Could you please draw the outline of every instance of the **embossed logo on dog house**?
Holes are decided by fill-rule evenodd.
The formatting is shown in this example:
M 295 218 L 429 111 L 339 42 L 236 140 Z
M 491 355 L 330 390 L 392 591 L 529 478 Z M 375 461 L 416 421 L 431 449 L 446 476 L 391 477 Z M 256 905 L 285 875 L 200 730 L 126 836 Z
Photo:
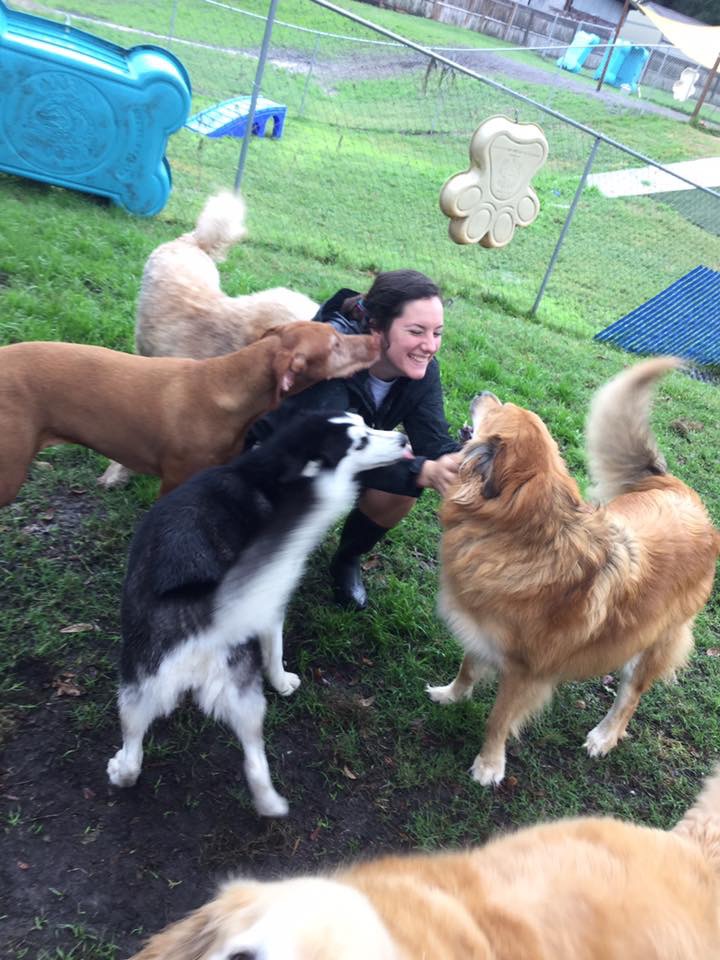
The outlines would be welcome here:
M 450 219 L 449 234 L 453 241 L 460 244 L 478 243 L 486 247 L 503 247 L 512 240 L 517 226 L 528 227 L 536 218 L 540 209 L 539 201 L 529 182 L 547 160 L 548 146 L 544 133 L 538 125 L 531 123 L 517 123 L 504 116 L 496 116 L 484 121 L 473 134 L 470 145 L 470 166 L 467 171 L 454 175 L 444 185 L 440 194 L 440 209 Z

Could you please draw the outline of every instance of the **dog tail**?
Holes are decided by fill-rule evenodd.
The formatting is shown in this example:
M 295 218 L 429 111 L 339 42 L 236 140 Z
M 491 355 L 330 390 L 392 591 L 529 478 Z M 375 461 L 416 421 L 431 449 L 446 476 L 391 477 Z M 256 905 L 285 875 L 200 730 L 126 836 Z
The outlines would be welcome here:
M 193 235 L 199 247 L 217 262 L 222 261 L 225 257 L 229 248 L 247 236 L 245 225 L 246 206 L 240 194 L 226 191 L 209 197 L 199 216 Z
M 703 789 L 693 806 L 688 810 L 683 818 L 674 828 L 674 832 L 685 837 L 700 846 L 707 860 L 720 878 L 720 764 L 718 764 L 713 773 L 705 782 Z
M 659 357 L 641 362 L 622 372 L 602 387 L 593 398 L 586 427 L 586 438 L 590 475 L 595 499 L 604 502 L 636 488 L 639 482 L 650 475 L 661 475 L 667 473 L 667 466 L 650 427 L 650 412 L 653 386 L 661 376 L 682 365 L 683 361 L 674 357 Z

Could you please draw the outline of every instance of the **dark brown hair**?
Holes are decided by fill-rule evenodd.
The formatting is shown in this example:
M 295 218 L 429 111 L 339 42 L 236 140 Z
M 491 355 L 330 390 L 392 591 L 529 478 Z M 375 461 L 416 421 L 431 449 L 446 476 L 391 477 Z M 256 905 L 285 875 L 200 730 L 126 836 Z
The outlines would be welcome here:
M 430 278 L 418 271 L 405 269 L 380 273 L 363 299 L 363 305 L 367 315 L 370 328 L 384 333 L 388 331 L 394 319 L 402 313 L 406 304 L 411 301 L 441 297 L 440 289 Z

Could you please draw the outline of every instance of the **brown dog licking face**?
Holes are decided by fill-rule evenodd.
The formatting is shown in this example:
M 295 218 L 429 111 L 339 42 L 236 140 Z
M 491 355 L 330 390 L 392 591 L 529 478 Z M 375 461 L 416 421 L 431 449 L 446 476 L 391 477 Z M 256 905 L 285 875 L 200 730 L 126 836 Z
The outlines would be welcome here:
M 380 352 L 380 339 L 378 335 L 349 335 L 338 333 L 330 325 L 310 321 L 297 323 L 270 330 L 263 339 L 275 336 L 280 342 L 280 348 L 274 363 L 278 386 L 278 402 L 285 396 L 298 393 L 320 380 L 344 378 L 370 366 L 378 359 Z

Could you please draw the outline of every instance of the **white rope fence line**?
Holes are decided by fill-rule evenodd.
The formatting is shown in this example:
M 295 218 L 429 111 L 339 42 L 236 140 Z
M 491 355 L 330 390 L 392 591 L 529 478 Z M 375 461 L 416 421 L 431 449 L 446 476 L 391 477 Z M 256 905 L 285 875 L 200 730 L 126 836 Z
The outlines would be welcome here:
M 218 45 L 195 40 L 188 40 L 180 37 L 127 26 L 93 16 L 80 14 L 36 3 L 34 9 L 65 18 L 68 26 L 74 21 L 102 26 L 123 33 L 148 37 L 165 42 L 235 55 L 243 55 L 243 51 L 236 48 Z M 497 47 L 488 48 L 468 47 L 446 47 L 434 46 L 430 49 L 440 52 L 458 52 L 466 54 L 478 54 L 507 53 L 531 51 L 565 50 L 571 45 L 569 43 L 541 46 Z M 400 48 L 404 45 L 393 41 L 373 40 L 315 30 L 275 19 L 276 24 L 290 29 L 320 37 L 368 45 Z M 233 13 L 264 21 L 267 17 L 215 0 L 203 0 L 204 3 L 221 8 Z M 646 48 L 671 49 L 673 44 L 643 44 Z M 614 45 L 610 43 L 600 43 L 593 46 L 593 50 Z

